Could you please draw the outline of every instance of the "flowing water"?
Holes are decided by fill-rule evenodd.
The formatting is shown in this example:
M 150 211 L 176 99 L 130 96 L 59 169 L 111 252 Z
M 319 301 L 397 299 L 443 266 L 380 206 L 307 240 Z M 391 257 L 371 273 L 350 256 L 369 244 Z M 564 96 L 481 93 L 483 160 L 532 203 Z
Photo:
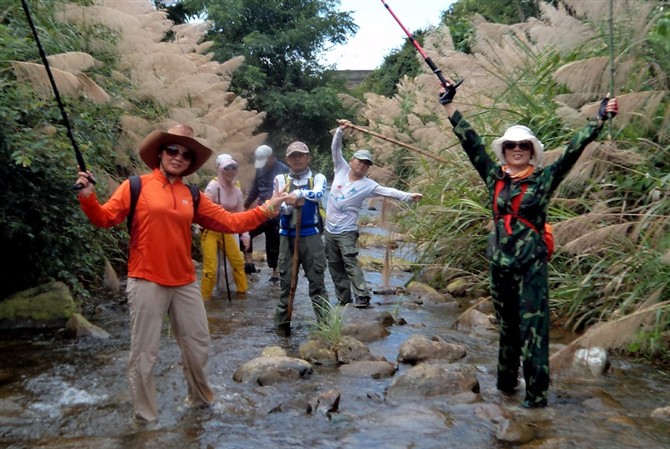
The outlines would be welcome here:
M 496 332 L 466 335 L 450 327 L 461 311 L 447 306 L 414 306 L 401 295 L 374 296 L 372 309 L 347 311 L 360 320 L 373 319 L 385 311 L 401 316 L 408 324 L 390 326 L 390 336 L 369 345 L 372 353 L 395 362 L 400 344 L 413 334 L 436 336 L 467 346 L 465 362 L 477 366 L 481 392 L 474 404 L 443 397 L 390 400 L 384 394 L 392 380 L 342 376 L 336 367 L 316 366 L 309 378 L 269 386 L 235 383 L 232 374 L 243 363 L 259 356 L 264 347 L 276 345 L 297 357 L 299 345 L 307 340 L 310 323 L 314 316 L 306 294 L 307 280 L 301 277 L 296 296 L 293 334 L 289 339 L 274 335 L 272 323 L 277 288 L 268 283 L 269 270 L 265 267 L 244 299 L 220 297 L 206 304 L 212 337 L 209 368 L 211 384 L 217 395 L 216 404 L 205 410 L 189 410 L 182 407 L 185 391 L 179 352 L 166 324 L 159 359 L 155 368 L 160 417 L 156 427 L 138 428 L 131 422 L 130 400 L 125 375 L 129 343 L 127 311 L 124 302 L 106 301 L 91 320 L 111 334 L 110 340 L 66 339 L 57 334 L 4 335 L 0 340 L 0 448 L 163 448 L 381 448 L 488 448 L 517 447 L 540 448 L 670 448 L 670 428 L 667 421 L 650 418 L 651 410 L 670 405 L 668 374 L 629 360 L 614 358 L 609 373 L 598 379 L 563 379 L 552 384 L 548 409 L 529 411 L 517 407 L 523 397 L 506 398 L 495 391 Z M 337 414 L 307 413 L 307 404 L 322 392 L 336 388 L 342 394 Z M 496 437 L 503 422 L 519 423 L 534 436 L 525 446 L 503 443 Z M 409 279 L 409 273 L 392 272 L 391 286 L 401 286 Z M 365 273 L 373 288 L 382 282 L 380 273 Z M 384 250 L 372 249 L 364 252 L 381 258 Z M 400 364 L 396 377 L 410 368 Z M 552 343 L 563 337 L 558 334 L 552 336 Z M 327 284 L 333 302 L 332 283 Z

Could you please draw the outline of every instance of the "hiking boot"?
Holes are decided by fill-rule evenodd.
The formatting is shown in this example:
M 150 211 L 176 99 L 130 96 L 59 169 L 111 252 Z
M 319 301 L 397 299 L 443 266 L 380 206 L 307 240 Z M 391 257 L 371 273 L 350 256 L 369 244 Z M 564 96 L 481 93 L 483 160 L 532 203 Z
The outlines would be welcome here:
M 500 391 L 504 394 L 509 395 L 515 395 L 518 384 L 518 381 L 515 379 L 514 381 L 510 382 L 501 381 L 499 380 L 496 387 Z
M 368 298 L 357 298 L 355 302 L 354 303 L 354 307 L 357 308 L 362 309 L 366 308 L 370 306 L 370 299 Z
M 273 276 L 272 275 L 269 279 L 269 281 L 270 283 L 275 285 L 279 283 L 280 281 L 279 277 Z
M 538 400 L 536 401 L 532 401 L 527 399 L 520 405 L 524 408 L 528 409 L 543 408 L 547 407 L 547 400 L 545 399 Z
M 256 268 L 254 263 L 253 262 L 251 263 L 245 263 L 244 266 L 244 270 L 246 274 L 252 274 L 257 272 L 258 271 Z
M 276 327 L 275 330 L 276 334 L 281 337 L 290 337 L 291 333 L 291 330 L 290 323 L 285 323 Z

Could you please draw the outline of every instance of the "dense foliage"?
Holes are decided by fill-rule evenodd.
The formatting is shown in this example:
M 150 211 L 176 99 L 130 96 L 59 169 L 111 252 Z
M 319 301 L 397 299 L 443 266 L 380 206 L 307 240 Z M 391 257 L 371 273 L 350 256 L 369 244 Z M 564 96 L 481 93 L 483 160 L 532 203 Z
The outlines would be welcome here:
M 300 140 L 327 153 L 331 136 L 327 132 L 344 112 L 336 94 L 344 89 L 344 82 L 320 64 L 319 57 L 328 45 L 342 44 L 357 29 L 349 13 L 336 11 L 339 0 L 237 0 L 222 2 L 203 0 L 183 0 L 184 5 L 213 23 L 208 37 L 216 43 L 212 49 L 216 60 L 224 61 L 238 55 L 245 56 L 245 64 L 235 74 L 232 81 L 232 91 L 249 100 L 251 108 L 268 113 L 261 130 L 269 133 L 271 146 L 284 147 L 293 140 Z
M 97 280 L 102 270 L 104 256 L 114 261 L 123 255 L 115 239 L 119 234 L 101 231 L 92 227 L 79 209 L 72 183 L 76 174 L 76 161 L 58 108 L 53 98 L 41 99 L 25 84 L 18 83 L 9 67 L 10 60 L 25 60 L 40 61 L 38 51 L 22 9 L 18 1 L 3 11 L 0 34 L 0 157 L 4 162 L 0 166 L 1 189 L 0 236 L 5 266 L 0 277 L 0 297 L 51 280 L 65 280 L 80 293 L 86 292 L 82 285 Z M 96 105 L 84 99 L 65 97 L 66 109 L 78 144 L 87 162 L 93 166 L 114 166 L 114 153 L 109 150 L 119 113 L 114 107 Z M 47 55 L 82 48 L 79 30 L 54 22 L 51 4 L 34 3 L 32 13 Z

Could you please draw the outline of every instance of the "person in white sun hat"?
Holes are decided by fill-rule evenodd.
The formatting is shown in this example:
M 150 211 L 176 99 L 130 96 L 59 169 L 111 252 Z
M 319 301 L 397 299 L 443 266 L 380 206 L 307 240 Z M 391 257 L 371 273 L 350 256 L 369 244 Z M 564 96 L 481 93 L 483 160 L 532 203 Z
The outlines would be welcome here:
M 546 228 L 547 210 L 551 197 L 589 143 L 596 139 L 606 120 L 616 116 L 618 109 L 618 100 L 606 97 L 601 101 L 596 118 L 573 136 L 561 157 L 550 165 L 542 167 L 544 146 L 528 127 L 520 125 L 510 126 L 500 138 L 493 140 L 492 148 L 499 161 L 494 161 L 486 151 L 484 142 L 464 119 L 453 103 L 457 86 L 451 82 L 446 88 L 441 88 L 439 98 L 459 139 L 471 162 L 488 188 L 494 224 L 489 240 L 490 276 L 490 289 L 500 328 L 499 353 L 497 372 L 497 388 L 505 394 L 514 394 L 518 383 L 518 372 L 521 361 L 526 385 L 525 398 L 522 405 L 527 408 L 546 407 L 548 402 L 549 374 L 549 328 L 548 263 L 552 242 Z

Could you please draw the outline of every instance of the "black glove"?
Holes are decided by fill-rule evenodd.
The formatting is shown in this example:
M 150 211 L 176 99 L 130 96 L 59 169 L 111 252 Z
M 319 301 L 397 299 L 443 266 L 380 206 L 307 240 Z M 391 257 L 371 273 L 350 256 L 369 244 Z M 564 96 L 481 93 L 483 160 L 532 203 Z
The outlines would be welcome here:
M 616 116 L 618 111 L 618 104 L 616 107 L 608 109 L 607 107 L 609 102 L 609 96 L 602 99 L 597 115 L 597 120 L 605 121 Z
M 448 104 L 452 102 L 456 94 L 457 88 L 462 84 L 463 80 L 456 82 L 458 83 L 447 85 L 445 92 L 442 92 L 439 96 L 439 100 L 442 105 Z

